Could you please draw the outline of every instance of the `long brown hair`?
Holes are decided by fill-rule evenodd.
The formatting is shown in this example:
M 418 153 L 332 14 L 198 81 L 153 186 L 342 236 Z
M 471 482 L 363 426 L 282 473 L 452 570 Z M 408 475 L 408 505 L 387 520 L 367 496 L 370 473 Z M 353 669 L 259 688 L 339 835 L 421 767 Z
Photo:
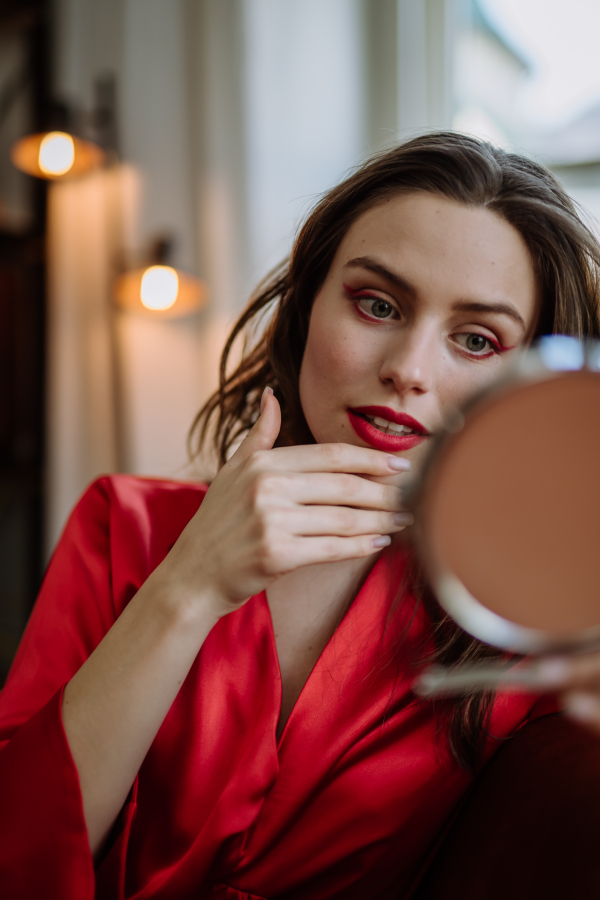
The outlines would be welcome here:
M 542 307 L 534 336 L 552 332 L 580 336 L 600 336 L 599 304 L 600 247 L 553 175 L 535 162 L 464 135 L 442 132 L 421 136 L 374 157 L 326 195 L 315 206 L 297 235 L 290 258 L 262 283 L 233 328 L 221 358 L 219 387 L 200 411 L 190 431 L 200 448 L 211 437 L 222 465 L 235 441 L 256 421 L 262 390 L 270 384 L 281 404 L 282 424 L 277 446 L 315 442 L 303 414 L 299 394 L 299 378 L 313 300 L 324 281 L 339 245 L 350 227 L 365 211 L 394 195 L 419 191 L 437 194 L 470 207 L 487 208 L 502 216 L 519 232 L 528 247 L 537 275 Z M 478 765 L 487 731 L 492 695 L 476 692 L 446 705 L 447 730 L 453 755 L 464 766 L 473 771 Z M 495 651 L 468 636 L 444 616 L 415 571 L 414 585 L 431 612 L 437 649 L 436 660 L 444 665 L 495 655 Z M 244 342 L 240 363 L 228 372 L 233 346 L 240 337 Z

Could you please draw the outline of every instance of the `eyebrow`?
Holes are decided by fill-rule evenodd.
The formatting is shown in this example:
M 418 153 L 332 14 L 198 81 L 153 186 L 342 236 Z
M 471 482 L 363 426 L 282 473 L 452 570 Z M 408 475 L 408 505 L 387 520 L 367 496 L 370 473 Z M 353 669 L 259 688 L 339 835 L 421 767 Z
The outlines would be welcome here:
M 523 318 L 514 307 L 509 304 L 489 302 L 464 301 L 455 304 L 454 308 L 458 311 L 480 313 L 494 313 L 504 315 L 510 317 L 523 327 L 525 331 L 527 327 Z
M 373 272 L 379 275 L 415 298 L 417 294 L 416 288 L 405 279 L 399 275 L 390 271 L 383 265 L 373 258 L 368 256 L 352 258 L 344 266 L 344 268 L 363 268 Z
M 363 268 L 379 275 L 414 298 L 417 296 L 417 289 L 403 277 L 389 270 L 375 259 L 369 256 L 350 259 L 343 268 Z M 512 305 L 500 302 L 492 302 L 472 301 L 464 300 L 455 304 L 453 309 L 463 312 L 486 313 L 494 313 L 507 316 L 515 320 L 525 331 L 527 327 L 522 316 Z

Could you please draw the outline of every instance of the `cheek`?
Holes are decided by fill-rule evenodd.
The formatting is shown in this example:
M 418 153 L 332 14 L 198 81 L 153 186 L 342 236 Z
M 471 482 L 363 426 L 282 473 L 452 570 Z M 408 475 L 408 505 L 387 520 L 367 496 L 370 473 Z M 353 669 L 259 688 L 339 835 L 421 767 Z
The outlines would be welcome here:
M 362 370 L 364 364 L 345 334 L 338 331 L 319 332 L 313 339 L 308 341 L 302 367 L 302 373 L 307 381 L 321 385 L 344 383 L 351 376 Z
M 498 378 L 511 364 L 511 359 L 499 357 L 493 365 L 469 363 L 449 366 L 445 373 L 438 382 L 438 401 L 441 412 L 446 414 L 452 410 L 462 406 L 474 396 L 482 391 L 495 382 Z
M 301 404 L 307 421 L 314 435 L 318 419 L 324 415 L 338 396 L 346 378 L 346 361 L 342 342 L 337 339 L 322 339 L 321 334 L 314 336 L 309 336 L 302 363 L 299 386 Z
M 305 416 L 311 430 L 317 419 L 328 415 L 335 409 L 344 407 L 346 401 L 355 395 L 357 385 L 361 384 L 373 371 L 373 361 L 369 359 L 368 349 L 363 342 L 357 341 L 349 323 L 342 321 L 329 322 L 323 315 L 312 318 L 302 364 L 299 385 L 301 402 Z

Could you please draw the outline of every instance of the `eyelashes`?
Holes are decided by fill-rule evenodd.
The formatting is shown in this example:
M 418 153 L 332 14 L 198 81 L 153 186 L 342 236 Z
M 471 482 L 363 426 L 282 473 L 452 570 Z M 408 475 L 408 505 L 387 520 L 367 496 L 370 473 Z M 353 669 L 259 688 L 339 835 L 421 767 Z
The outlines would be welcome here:
M 502 348 L 498 342 L 486 335 L 480 334 L 477 332 L 460 332 L 453 335 L 454 342 L 473 358 L 482 359 L 487 359 L 501 352 Z M 475 344 L 483 341 L 484 347 L 479 349 L 485 349 L 487 352 L 477 352 L 477 348 L 469 345 L 469 343 Z M 486 349 L 487 344 L 490 349 Z
M 399 312 L 390 301 L 376 295 L 364 291 L 364 289 L 354 289 L 345 284 L 343 286 L 348 297 L 354 305 L 356 310 L 362 317 L 370 321 L 381 321 L 398 320 L 400 316 Z M 370 309 L 368 314 L 361 306 L 361 301 L 371 304 Z
M 344 282 L 343 287 L 347 297 L 353 305 L 358 315 L 363 319 L 371 323 L 396 322 L 401 318 L 400 313 L 393 303 L 363 288 L 353 288 Z M 471 359 L 488 359 L 494 356 L 503 354 L 511 350 L 515 349 L 516 345 L 508 346 L 503 345 L 498 339 L 477 331 L 465 331 L 463 332 L 455 332 L 449 336 L 464 355 Z M 478 352 L 477 342 L 484 342 L 483 352 Z M 368 311 L 363 307 L 362 302 L 368 306 Z

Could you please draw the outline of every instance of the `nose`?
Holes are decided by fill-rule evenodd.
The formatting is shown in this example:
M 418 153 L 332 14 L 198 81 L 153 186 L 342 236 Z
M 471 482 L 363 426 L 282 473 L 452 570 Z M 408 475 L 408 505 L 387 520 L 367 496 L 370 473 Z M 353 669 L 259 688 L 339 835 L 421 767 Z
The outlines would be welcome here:
M 383 382 L 393 385 L 398 394 L 414 393 L 422 394 L 431 390 L 433 385 L 436 360 L 443 349 L 437 346 L 435 329 L 424 325 L 407 329 L 400 340 L 396 339 L 390 346 L 380 369 L 380 377 Z

